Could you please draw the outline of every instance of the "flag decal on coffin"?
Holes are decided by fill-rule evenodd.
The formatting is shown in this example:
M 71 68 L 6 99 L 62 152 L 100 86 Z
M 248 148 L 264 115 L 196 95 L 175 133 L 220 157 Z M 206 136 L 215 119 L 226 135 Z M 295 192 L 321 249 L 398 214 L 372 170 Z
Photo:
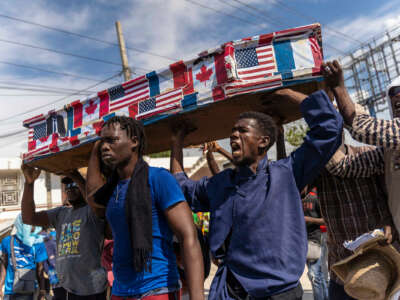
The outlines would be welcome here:
M 157 71 L 152 71 L 120 84 L 105 89 L 84 99 L 78 99 L 57 110 L 35 116 L 24 121 L 23 125 L 29 129 L 28 142 L 28 153 L 24 154 L 24 162 L 32 161 L 53 153 L 67 151 L 95 141 L 104 122 L 113 116 L 127 116 L 142 121 L 145 126 L 158 122 L 175 114 L 185 114 L 203 107 L 206 112 L 219 105 L 215 102 L 226 101 L 228 105 L 238 101 L 246 105 L 246 98 L 252 103 L 251 94 L 264 92 L 282 87 L 322 80 L 320 69 L 323 59 L 322 44 L 319 23 L 251 37 L 229 42 L 203 52 L 187 61 L 179 60 Z M 235 96 L 236 100 L 229 102 Z M 194 118 L 198 112 L 194 112 Z
M 255 47 L 235 50 L 235 56 L 237 63 L 237 67 L 238 77 L 243 80 L 253 80 L 262 79 L 266 77 L 271 76 L 276 72 L 276 66 L 275 62 L 273 46 L 271 45 L 267 45 L 260 47 Z
M 138 101 L 143 100 L 149 97 L 150 90 L 148 80 L 145 75 L 141 76 L 141 77 L 131 80 L 120 85 L 118 85 L 108 89 L 108 91 L 110 102 L 110 111 L 114 111 L 120 109 Z
M 183 94 L 182 89 L 177 89 L 149 99 L 139 102 L 138 107 L 138 113 L 136 116 L 137 119 L 147 118 L 156 114 L 159 114 L 181 107 L 181 101 L 183 98 Z

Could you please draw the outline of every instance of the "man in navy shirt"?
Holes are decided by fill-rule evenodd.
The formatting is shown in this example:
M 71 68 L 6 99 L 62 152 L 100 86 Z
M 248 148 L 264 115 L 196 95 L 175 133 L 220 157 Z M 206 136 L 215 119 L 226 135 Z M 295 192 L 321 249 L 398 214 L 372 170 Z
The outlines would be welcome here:
M 187 200 L 194 211 L 210 211 L 211 215 L 209 235 L 210 245 L 213 256 L 222 261 L 211 286 L 209 299 L 301 299 L 303 291 L 298 281 L 305 267 L 307 248 L 307 238 L 301 199 L 299 191 L 315 178 L 339 146 L 341 141 L 342 119 L 331 103 L 324 91 L 318 91 L 309 96 L 287 89 L 274 92 L 274 97 L 283 98 L 299 105 L 304 118 L 310 128 L 302 145 L 287 158 L 273 162 L 268 162 L 267 151 L 276 140 L 276 127 L 271 117 L 259 112 L 242 113 L 233 128 L 230 138 L 233 161 L 237 169 L 228 169 L 210 178 L 204 178 L 196 182 L 187 178 L 183 171 L 182 160 L 182 147 L 186 132 L 183 126 L 176 130 L 172 140 L 171 171 L 179 182 Z
M 96 210 L 99 215 L 104 214 L 110 224 L 114 240 L 113 265 L 114 280 L 112 290 L 112 299 L 156 299 L 160 300 L 178 298 L 180 291 L 179 276 L 172 244 L 173 233 L 177 236 L 182 246 L 185 271 L 189 288 L 190 299 L 203 300 L 203 268 L 201 251 L 191 213 L 178 184 L 172 175 L 165 169 L 150 167 L 142 159 L 146 142 L 142 123 L 127 117 L 112 117 L 103 126 L 101 133 L 101 140 L 95 144 L 90 158 L 87 176 L 87 187 L 88 201 Z M 106 183 L 104 184 L 101 170 L 108 174 Z

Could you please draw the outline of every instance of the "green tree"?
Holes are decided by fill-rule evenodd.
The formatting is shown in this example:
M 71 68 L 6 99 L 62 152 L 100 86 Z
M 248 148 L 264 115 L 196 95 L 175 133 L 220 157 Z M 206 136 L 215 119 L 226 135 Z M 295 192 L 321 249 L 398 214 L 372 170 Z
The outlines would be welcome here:
M 310 129 L 306 126 L 301 125 L 303 124 L 299 124 L 297 125 L 292 125 L 285 130 L 285 140 L 290 144 L 295 147 L 299 147 L 303 142 L 304 137 L 306 136 L 307 132 Z

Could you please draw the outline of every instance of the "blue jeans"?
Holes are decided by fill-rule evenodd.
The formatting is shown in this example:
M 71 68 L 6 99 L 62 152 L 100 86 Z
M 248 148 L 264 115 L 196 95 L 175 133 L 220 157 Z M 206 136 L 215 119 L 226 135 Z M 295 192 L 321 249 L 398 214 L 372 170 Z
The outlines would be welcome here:
M 314 298 L 314 300 L 327 300 L 328 298 L 328 284 L 322 271 L 321 264 L 321 258 L 312 261 L 308 260 L 307 262 L 308 272 L 308 277 L 311 282 Z

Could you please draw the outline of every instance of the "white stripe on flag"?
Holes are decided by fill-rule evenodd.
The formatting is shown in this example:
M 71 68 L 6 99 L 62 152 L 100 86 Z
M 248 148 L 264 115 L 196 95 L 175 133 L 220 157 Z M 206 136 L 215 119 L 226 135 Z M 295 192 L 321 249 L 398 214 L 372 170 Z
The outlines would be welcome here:
M 282 81 L 280 75 L 276 77 L 277 78 L 267 80 L 262 82 L 253 83 L 243 82 L 235 82 L 225 87 L 226 91 L 226 94 L 230 96 L 236 95 L 244 93 L 252 92 L 261 90 L 265 90 L 280 86 L 282 85 Z
M 256 48 L 257 59 L 259 64 L 258 66 L 250 67 L 248 68 L 238 69 L 238 74 L 240 79 L 245 80 L 250 80 L 263 79 L 269 77 L 273 75 L 273 73 L 277 71 L 276 69 L 275 60 L 273 52 L 273 45 L 268 45 L 266 46 Z

